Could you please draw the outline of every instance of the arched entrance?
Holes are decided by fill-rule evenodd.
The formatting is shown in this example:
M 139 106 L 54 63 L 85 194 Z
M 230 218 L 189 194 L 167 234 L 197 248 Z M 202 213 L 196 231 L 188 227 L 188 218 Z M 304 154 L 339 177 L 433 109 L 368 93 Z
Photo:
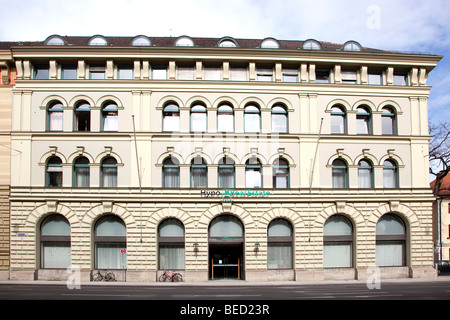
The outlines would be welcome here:
M 213 280 L 224 279 L 243 279 L 243 267 L 244 263 L 243 259 L 244 237 L 244 229 L 240 220 L 232 215 L 221 215 L 212 220 L 209 227 L 209 279 Z

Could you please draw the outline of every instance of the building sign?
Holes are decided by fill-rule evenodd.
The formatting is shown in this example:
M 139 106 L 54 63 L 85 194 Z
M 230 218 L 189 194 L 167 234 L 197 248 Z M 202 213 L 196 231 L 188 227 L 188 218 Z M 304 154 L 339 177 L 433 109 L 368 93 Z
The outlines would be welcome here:
M 235 197 L 248 198 L 257 198 L 266 197 L 270 196 L 270 191 L 249 189 L 243 190 L 225 189 L 223 190 L 201 190 L 201 196 L 204 197 L 222 197 L 224 202 L 225 201 L 229 198 L 231 202 L 231 199 Z

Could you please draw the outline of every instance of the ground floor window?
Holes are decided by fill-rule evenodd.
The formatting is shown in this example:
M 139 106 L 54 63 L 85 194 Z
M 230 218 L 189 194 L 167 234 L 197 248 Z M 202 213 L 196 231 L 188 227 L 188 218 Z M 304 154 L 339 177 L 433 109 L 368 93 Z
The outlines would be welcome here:
M 71 263 L 70 231 L 70 226 L 66 218 L 58 214 L 53 214 L 45 219 L 42 223 L 40 236 L 41 244 L 41 268 L 68 268 Z
M 323 235 L 324 240 L 323 245 L 323 264 L 324 268 L 352 267 L 353 255 L 353 228 L 351 222 L 347 218 L 342 215 L 333 215 L 325 221 Z
M 268 242 L 267 265 L 268 269 L 288 269 L 292 268 L 293 263 L 292 254 L 293 249 L 292 242 L 292 226 L 287 220 L 283 219 L 275 219 L 269 224 L 268 231 Z
M 376 266 L 406 266 L 406 230 L 404 222 L 396 215 L 388 213 L 382 216 L 379 220 L 376 227 Z
M 185 269 L 185 263 L 184 226 L 179 220 L 170 218 L 172 219 L 167 219 L 162 222 L 159 227 L 159 269 L 167 270 L 180 269 Z
M 95 234 L 94 238 L 95 244 L 95 269 L 126 269 L 126 254 L 123 253 L 126 248 L 126 228 L 124 222 L 118 217 L 114 215 L 106 215 L 98 220 L 94 229 Z

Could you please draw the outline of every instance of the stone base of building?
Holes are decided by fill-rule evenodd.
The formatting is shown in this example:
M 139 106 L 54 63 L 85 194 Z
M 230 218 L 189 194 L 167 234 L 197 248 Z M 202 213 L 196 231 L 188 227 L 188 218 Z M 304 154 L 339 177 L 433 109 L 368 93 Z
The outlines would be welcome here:
M 415 278 L 426 278 L 431 279 L 437 277 L 437 270 L 431 267 L 380 267 L 358 268 L 336 268 L 300 270 L 289 269 L 269 270 L 246 270 L 242 277 L 242 279 L 248 282 L 302 281 L 345 280 L 365 280 L 388 279 Z M 39 269 L 35 270 L 22 270 L 0 271 L 0 280 L 10 280 L 29 281 L 36 280 L 59 281 L 68 281 L 75 273 L 80 282 L 86 282 L 93 281 L 93 276 L 98 270 L 44 269 Z M 163 270 L 150 271 L 111 270 L 114 274 L 116 281 L 121 282 L 158 282 Z M 182 270 L 178 272 L 182 274 L 184 282 L 205 282 L 210 280 L 208 274 L 208 270 Z

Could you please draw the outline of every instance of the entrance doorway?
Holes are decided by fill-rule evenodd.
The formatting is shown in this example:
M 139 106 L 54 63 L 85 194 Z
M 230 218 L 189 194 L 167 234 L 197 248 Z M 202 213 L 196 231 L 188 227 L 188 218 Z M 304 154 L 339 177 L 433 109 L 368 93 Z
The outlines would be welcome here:
M 209 277 L 211 280 L 228 279 L 242 279 L 242 270 L 243 260 L 242 249 L 243 245 L 242 243 L 224 244 L 211 243 L 209 246 L 209 261 L 210 265 L 209 270 Z
M 213 280 L 226 279 L 243 279 L 244 262 L 243 259 L 244 237 L 243 226 L 239 219 L 231 215 L 222 215 L 212 220 L 209 229 L 209 269 L 209 279 Z

